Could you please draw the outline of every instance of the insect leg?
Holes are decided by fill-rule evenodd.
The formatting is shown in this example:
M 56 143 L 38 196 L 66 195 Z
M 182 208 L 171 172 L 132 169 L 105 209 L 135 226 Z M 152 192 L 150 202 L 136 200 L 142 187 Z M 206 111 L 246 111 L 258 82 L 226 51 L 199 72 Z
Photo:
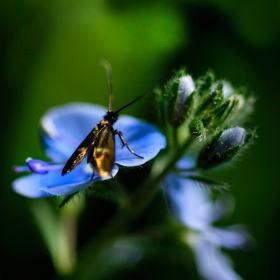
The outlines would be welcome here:
M 125 146 L 124 141 L 126 144 L 126 142 L 123 137 L 122 134 L 122 132 L 120 131 L 114 130 L 116 131 L 114 131 L 116 135 L 117 133 L 120 138 L 122 143 L 122 147 L 120 148 L 123 148 Z
M 144 158 L 142 156 L 138 155 L 130 148 L 129 147 L 127 144 L 127 143 L 122 135 L 122 133 L 120 131 L 116 130 L 114 131 L 116 135 L 117 133 L 123 145 L 124 146 L 134 155 L 140 158 Z

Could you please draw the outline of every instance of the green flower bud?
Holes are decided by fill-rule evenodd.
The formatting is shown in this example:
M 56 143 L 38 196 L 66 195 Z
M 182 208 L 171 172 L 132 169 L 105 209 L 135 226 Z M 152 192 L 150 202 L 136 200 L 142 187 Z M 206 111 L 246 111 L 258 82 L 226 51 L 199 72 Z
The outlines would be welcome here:
M 204 140 L 206 138 L 206 134 L 207 130 L 204 126 L 203 122 L 200 120 L 196 118 L 195 118 L 190 122 L 189 129 L 190 127 L 190 132 L 198 135 L 198 137 L 199 141 Z
M 244 128 L 239 127 L 235 127 L 220 132 L 213 138 L 212 142 L 205 147 L 201 152 L 198 157 L 197 166 L 202 169 L 207 169 L 219 166 L 233 159 L 243 145 L 244 143 L 246 133 Z
M 196 86 L 197 92 L 199 96 L 203 96 L 207 94 L 208 94 L 209 90 L 212 86 L 214 82 L 215 78 L 214 73 L 210 70 L 208 70 L 206 74 L 203 76 L 197 79 L 196 84 Z
M 197 109 L 195 114 L 196 116 L 200 116 L 202 117 L 215 109 L 219 107 L 219 106 L 222 102 L 224 97 L 223 94 L 223 84 L 219 82 L 215 89 L 210 91 L 206 97 L 205 95 L 205 97 L 201 104 Z

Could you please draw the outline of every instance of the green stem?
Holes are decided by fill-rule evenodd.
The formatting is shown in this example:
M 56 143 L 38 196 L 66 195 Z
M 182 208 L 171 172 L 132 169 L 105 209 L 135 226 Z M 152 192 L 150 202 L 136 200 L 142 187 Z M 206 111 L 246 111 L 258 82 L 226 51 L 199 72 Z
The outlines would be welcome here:
M 123 204 L 124 208 L 129 207 L 127 208 L 131 207 L 131 200 L 130 196 L 120 180 L 116 177 L 112 178 L 112 180 L 115 187 L 117 191 L 121 198 L 122 206 Z
M 138 217 L 150 202 L 157 192 L 159 184 L 175 165 L 195 138 L 196 137 L 190 137 L 184 144 L 179 147 L 176 151 L 165 157 L 166 159 L 164 163 L 161 161 L 156 161 L 154 170 L 151 174 L 137 190 L 132 197 L 131 207 L 127 207 L 118 212 L 114 218 L 109 222 L 103 230 L 101 230 L 100 234 L 89 241 L 80 256 L 78 265 L 74 275 L 71 276 L 72 279 L 87 279 L 93 272 L 91 269 L 91 264 L 95 255 L 99 252 L 105 242 L 111 239 L 111 241 L 126 230 L 130 223 Z

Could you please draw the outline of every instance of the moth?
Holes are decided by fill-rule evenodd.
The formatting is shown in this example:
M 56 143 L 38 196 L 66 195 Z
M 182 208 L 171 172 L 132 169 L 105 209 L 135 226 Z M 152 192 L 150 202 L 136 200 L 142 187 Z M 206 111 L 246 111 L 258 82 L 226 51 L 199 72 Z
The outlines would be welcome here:
M 110 64 L 107 62 L 103 62 L 105 68 L 107 73 L 110 94 L 109 97 L 109 103 L 108 110 L 103 120 L 99 121 L 95 127 L 90 132 L 70 157 L 66 163 L 62 171 L 62 176 L 72 171 L 83 159 L 87 154 L 87 161 L 93 168 L 94 172 L 92 178 L 96 172 L 101 177 L 113 176 L 111 173 L 115 163 L 115 137 L 117 134 L 123 144 L 135 157 L 144 158 L 137 154 L 130 148 L 122 135 L 122 132 L 113 128 L 113 126 L 118 119 L 119 113 L 120 112 L 140 99 L 143 95 L 138 97 L 126 105 L 115 111 L 112 110 L 113 89 L 112 82 L 112 73 Z

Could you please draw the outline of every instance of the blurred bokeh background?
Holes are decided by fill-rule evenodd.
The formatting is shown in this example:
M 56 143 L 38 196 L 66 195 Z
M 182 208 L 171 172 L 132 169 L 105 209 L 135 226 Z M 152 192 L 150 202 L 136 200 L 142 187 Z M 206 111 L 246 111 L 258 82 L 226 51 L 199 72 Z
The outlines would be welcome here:
M 232 186 L 230 190 L 236 201 L 235 211 L 226 224 L 241 223 L 246 225 L 256 241 L 256 248 L 250 252 L 229 252 L 234 261 L 236 271 L 245 279 L 279 279 L 279 227 L 280 183 L 279 174 L 280 140 L 278 127 L 280 98 L 279 90 L 280 40 L 280 2 L 272 0 L 212 0 L 207 1 L 169 0 L 130 1 L 126 0 L 40 1 L 23 1 L 17 0 L 0 2 L 0 40 L 1 134 L 0 243 L 0 279 L 10 279 L 17 274 L 17 279 L 50 279 L 55 275 L 53 267 L 30 210 L 31 200 L 14 193 L 11 188 L 11 183 L 18 175 L 13 173 L 12 166 L 22 164 L 27 157 L 44 158 L 38 139 L 38 121 L 50 107 L 73 101 L 83 101 L 108 105 L 108 88 L 105 70 L 100 65 L 100 59 L 107 59 L 113 65 L 114 101 L 112 106 L 116 109 L 143 93 L 150 92 L 157 86 L 161 86 L 172 76 L 172 70 L 185 66 L 194 77 L 202 75 L 211 67 L 219 78 L 227 78 L 235 87 L 244 85 L 257 97 L 256 112 L 244 127 L 257 128 L 258 137 L 255 143 L 235 166 L 220 173 L 220 178 L 225 180 Z M 143 118 L 152 115 L 146 99 L 125 110 L 125 113 Z M 81 224 L 90 224 L 93 215 L 83 217 Z M 154 260 L 154 267 L 162 269 L 159 258 L 158 263 Z M 108 210 L 101 209 L 96 215 Z M 86 239 L 87 233 L 80 233 Z M 107 207 L 112 211 L 113 205 Z

